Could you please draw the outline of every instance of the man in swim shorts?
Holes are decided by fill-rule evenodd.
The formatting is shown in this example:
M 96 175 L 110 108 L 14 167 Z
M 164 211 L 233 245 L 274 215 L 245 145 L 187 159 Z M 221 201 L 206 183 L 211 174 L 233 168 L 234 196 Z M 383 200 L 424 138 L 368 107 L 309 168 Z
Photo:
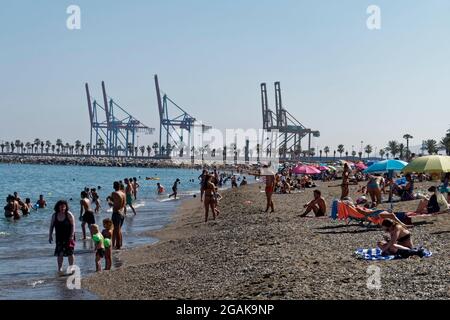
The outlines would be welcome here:
M 314 193 L 314 199 L 303 207 L 306 208 L 306 209 L 305 213 L 300 216 L 302 217 L 306 217 L 312 210 L 314 213 L 316 218 L 317 217 L 321 217 L 325 216 L 327 209 L 326 203 L 324 199 L 321 194 L 321 190 L 315 190 Z
M 115 191 L 111 194 L 110 198 L 112 203 L 113 210 L 112 217 L 113 224 L 114 226 L 112 240 L 112 245 L 115 249 L 120 250 L 122 246 L 122 234 L 121 230 L 124 220 L 124 209 L 126 205 L 126 198 L 125 193 L 121 191 L 121 187 L 120 183 L 116 181 L 113 185 Z
M 135 216 L 136 214 L 136 212 L 133 206 L 133 200 L 134 188 L 131 179 L 124 179 L 125 187 L 126 201 L 126 205 L 128 205 L 132 210 L 134 214 Z

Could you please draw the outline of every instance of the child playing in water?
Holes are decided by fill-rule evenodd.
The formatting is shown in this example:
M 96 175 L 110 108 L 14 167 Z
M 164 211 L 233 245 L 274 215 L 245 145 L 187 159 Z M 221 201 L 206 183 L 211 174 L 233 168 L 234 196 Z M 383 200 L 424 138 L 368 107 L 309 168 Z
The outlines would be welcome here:
M 105 257 L 105 270 L 111 270 L 112 262 L 112 255 L 111 242 L 114 226 L 113 228 L 113 223 L 111 219 L 107 218 L 103 220 L 103 225 L 104 229 L 102 232 L 102 236 L 104 237 Z
M 101 259 L 105 257 L 105 253 L 104 238 L 102 234 L 100 233 L 98 225 L 94 224 L 89 228 L 91 229 L 92 239 L 94 243 L 95 247 L 95 255 L 96 271 L 99 272 L 102 270 L 101 267 Z

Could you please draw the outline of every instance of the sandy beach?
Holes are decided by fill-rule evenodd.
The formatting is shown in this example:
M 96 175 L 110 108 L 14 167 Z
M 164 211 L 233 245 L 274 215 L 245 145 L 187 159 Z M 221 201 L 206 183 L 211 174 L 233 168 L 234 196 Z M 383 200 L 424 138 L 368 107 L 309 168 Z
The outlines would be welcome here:
M 379 228 L 365 228 L 353 223 L 349 225 L 326 218 L 299 218 L 303 206 L 312 196 L 312 189 L 301 193 L 274 196 L 276 214 L 261 213 L 266 201 L 260 184 L 224 192 L 224 198 L 220 204 L 221 214 L 217 220 L 204 224 L 204 216 L 199 198 L 188 200 L 182 204 L 170 225 L 150 235 L 160 238 L 160 243 L 120 252 L 118 256 L 123 264 L 119 269 L 94 275 L 83 281 L 83 287 L 106 299 L 312 299 L 421 299 L 450 299 L 450 262 L 448 249 L 450 245 L 450 216 L 446 214 L 436 217 L 413 219 L 414 226 L 411 230 L 415 245 L 423 245 L 433 252 L 433 257 L 425 259 L 414 258 L 384 262 L 369 262 L 356 259 L 352 254 L 356 249 L 374 247 L 383 234 Z M 381 290 L 367 289 L 368 269 L 372 264 L 381 268 Z M 328 183 L 319 183 L 328 204 L 340 193 L 340 188 L 330 188 Z M 418 201 L 395 203 L 395 211 L 412 211 L 417 207 Z M 351 195 L 354 199 L 357 186 L 351 186 Z M 416 189 L 425 189 L 428 184 L 417 184 Z

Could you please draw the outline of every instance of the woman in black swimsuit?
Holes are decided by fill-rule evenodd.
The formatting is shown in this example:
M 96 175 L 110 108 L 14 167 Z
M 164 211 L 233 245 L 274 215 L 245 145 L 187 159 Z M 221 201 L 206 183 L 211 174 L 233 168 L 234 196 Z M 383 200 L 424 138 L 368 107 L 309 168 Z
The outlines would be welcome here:
M 69 207 L 67 201 L 58 201 L 54 208 L 55 213 L 52 216 L 49 233 L 49 243 L 53 243 L 53 231 L 55 228 L 56 242 L 54 255 L 57 257 L 58 271 L 62 273 L 63 257 L 68 257 L 70 267 L 74 264 L 74 260 L 75 232 L 74 216 L 69 211 Z

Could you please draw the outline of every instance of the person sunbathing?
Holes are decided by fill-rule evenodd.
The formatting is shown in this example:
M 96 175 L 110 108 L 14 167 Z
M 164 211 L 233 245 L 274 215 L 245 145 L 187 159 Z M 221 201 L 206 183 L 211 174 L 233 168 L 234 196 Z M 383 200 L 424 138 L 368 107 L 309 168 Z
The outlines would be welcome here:
M 312 210 L 314 213 L 316 218 L 317 217 L 321 217 L 325 216 L 327 209 L 326 203 L 324 198 L 322 197 L 321 192 L 320 190 L 315 190 L 314 193 L 314 199 L 303 207 L 306 208 L 305 214 L 304 212 L 301 216 L 302 217 L 306 217 Z
M 390 237 L 385 237 L 384 241 L 380 241 L 376 244 L 382 251 L 383 255 L 397 255 L 403 258 L 407 258 L 411 256 L 417 256 L 424 257 L 424 250 L 421 248 L 417 250 L 413 249 L 413 245 L 411 237 L 411 232 L 395 221 L 390 219 L 384 219 L 381 225 L 384 232 L 388 233 Z
M 428 198 L 421 200 L 416 211 L 417 214 L 438 214 L 447 211 L 450 207 L 445 198 L 442 194 L 440 194 L 435 186 L 431 186 L 428 190 L 432 195 Z

